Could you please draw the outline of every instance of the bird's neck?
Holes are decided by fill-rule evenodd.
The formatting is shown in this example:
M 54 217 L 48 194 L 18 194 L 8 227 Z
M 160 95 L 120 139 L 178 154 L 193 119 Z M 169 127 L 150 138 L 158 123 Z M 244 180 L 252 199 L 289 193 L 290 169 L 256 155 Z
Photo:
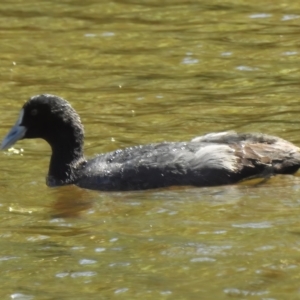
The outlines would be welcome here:
M 76 183 L 78 172 L 83 166 L 86 161 L 83 154 L 83 137 L 75 138 L 68 138 L 68 136 L 65 136 L 58 140 L 56 135 L 55 145 L 54 143 L 49 143 L 52 149 L 52 153 L 47 179 L 47 186 L 58 186 Z

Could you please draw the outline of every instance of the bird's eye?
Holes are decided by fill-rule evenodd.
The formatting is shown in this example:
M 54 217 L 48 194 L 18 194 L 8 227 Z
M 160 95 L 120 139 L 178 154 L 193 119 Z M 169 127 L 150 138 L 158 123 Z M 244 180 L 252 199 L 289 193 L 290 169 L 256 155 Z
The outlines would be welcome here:
M 33 109 L 32 111 L 31 109 L 31 114 L 32 116 L 36 116 L 38 114 L 38 110 L 37 109 Z

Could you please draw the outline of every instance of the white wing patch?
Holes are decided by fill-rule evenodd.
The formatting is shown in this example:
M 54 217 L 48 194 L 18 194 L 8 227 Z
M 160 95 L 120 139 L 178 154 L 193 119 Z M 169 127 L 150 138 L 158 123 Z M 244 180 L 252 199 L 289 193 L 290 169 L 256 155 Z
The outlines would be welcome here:
M 223 169 L 227 169 L 231 171 L 238 171 L 238 162 L 239 158 L 235 154 L 235 150 L 230 147 L 231 146 L 219 144 L 214 145 L 208 145 L 202 148 L 196 152 L 193 161 L 193 168 L 205 168 L 206 166 L 209 168 Z
M 233 137 L 231 138 L 237 137 L 237 133 L 234 131 L 227 131 L 225 132 L 221 132 L 211 133 L 201 136 L 196 137 L 191 140 L 193 142 L 220 142 L 224 141 L 224 138 Z

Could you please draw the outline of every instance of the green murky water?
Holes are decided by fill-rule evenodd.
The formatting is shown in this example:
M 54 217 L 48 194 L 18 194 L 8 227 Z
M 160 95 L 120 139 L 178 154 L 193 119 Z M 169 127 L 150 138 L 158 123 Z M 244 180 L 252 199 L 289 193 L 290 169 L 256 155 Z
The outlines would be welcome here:
M 240 1 L 135 1 L 131 0 L 113 1 L 19 1 L 0 2 L 0 30 L 1 42 L 0 61 L 1 121 L 0 136 L 4 136 L 16 119 L 21 105 L 29 96 L 40 93 L 55 93 L 68 99 L 81 115 L 86 131 L 86 152 L 88 156 L 126 146 L 166 140 L 186 140 L 208 132 L 233 129 L 239 131 L 259 131 L 281 136 L 299 145 L 299 87 L 300 3 L 291 0 L 258 2 Z M 208 188 L 174 188 L 150 191 L 118 193 L 91 192 L 73 186 L 50 190 L 44 183 L 50 154 L 48 145 L 38 139 L 19 142 L 16 149 L 24 149 L 21 154 L 1 152 L 0 169 L 0 259 L 1 299 L 213 299 L 300 299 L 300 178 L 295 176 L 279 176 L 259 185 L 245 185 Z

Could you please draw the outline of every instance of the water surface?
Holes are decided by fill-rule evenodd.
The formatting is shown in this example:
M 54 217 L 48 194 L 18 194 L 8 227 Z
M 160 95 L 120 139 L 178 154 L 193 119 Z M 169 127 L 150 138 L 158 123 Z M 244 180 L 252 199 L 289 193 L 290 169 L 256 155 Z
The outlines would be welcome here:
M 299 47 L 300 3 L 291 0 L 254 3 L 247 1 L 99 1 L 19 1 L 1 1 L 0 8 L 1 51 L 0 56 L 1 123 L 0 136 L 4 136 L 16 119 L 23 102 L 32 95 L 40 93 L 53 93 L 68 99 L 80 114 L 85 127 L 87 156 L 128 146 L 153 142 L 187 140 L 208 132 L 225 130 L 258 131 L 280 136 L 299 145 Z M 0 163 L 0 210 L 1 218 L 0 229 L 1 299 L 231 299 L 299 299 L 300 254 L 299 199 L 300 179 L 296 176 L 279 176 L 268 181 L 213 188 L 173 188 L 141 192 L 111 193 L 87 191 L 72 186 L 55 189 L 46 188 L 45 181 L 50 153 L 48 145 L 40 140 L 28 140 L 17 143 L 15 152 L 2 152 Z

